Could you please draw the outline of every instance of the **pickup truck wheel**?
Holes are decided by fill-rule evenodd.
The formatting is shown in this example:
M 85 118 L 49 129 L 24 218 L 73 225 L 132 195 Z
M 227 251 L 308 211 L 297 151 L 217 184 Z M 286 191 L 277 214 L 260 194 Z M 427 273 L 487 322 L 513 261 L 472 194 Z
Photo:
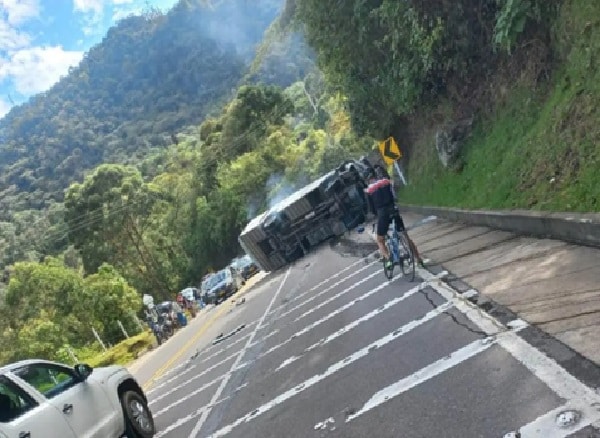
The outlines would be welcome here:
M 152 438 L 155 433 L 155 427 L 151 411 L 148 407 L 146 402 L 142 396 L 137 392 L 133 391 L 126 391 L 121 397 L 121 404 L 124 412 L 126 427 L 126 438 Z

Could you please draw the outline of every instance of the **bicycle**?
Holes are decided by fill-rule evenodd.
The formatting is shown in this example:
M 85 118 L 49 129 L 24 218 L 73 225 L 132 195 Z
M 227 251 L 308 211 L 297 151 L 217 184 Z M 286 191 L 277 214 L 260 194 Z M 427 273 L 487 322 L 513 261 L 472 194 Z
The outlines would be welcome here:
M 394 217 L 393 216 L 390 224 L 391 234 L 389 228 L 385 239 L 385 243 L 392 260 L 392 265 L 389 267 L 386 266 L 386 260 L 383 259 L 384 274 L 389 281 L 393 278 L 393 272 L 396 265 L 400 265 L 404 277 L 405 276 L 410 276 L 409 281 L 414 281 L 416 268 L 414 253 L 410 244 L 404 232 L 398 233 Z

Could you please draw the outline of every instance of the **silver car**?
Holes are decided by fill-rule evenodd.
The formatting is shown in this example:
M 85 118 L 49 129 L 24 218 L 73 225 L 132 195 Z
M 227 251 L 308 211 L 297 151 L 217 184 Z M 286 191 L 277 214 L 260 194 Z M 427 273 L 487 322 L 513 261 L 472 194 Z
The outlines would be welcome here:
M 149 438 L 155 435 L 154 421 L 143 390 L 126 368 L 119 366 L 112 366 L 93 369 L 89 365 L 79 364 L 73 367 L 58 363 L 41 360 L 28 360 L 11 364 L 0 368 L 0 438 L 99 438 L 122 437 Z

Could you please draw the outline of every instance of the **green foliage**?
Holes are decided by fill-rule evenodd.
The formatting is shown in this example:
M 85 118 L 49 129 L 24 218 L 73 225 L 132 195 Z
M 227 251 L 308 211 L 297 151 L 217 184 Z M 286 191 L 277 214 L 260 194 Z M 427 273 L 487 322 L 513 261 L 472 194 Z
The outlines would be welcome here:
M 63 265 L 58 259 L 48 258 L 44 263 L 20 262 L 14 266 L 9 285 L 0 303 L 4 317 L 0 321 L 0 361 L 5 362 L 33 357 L 62 360 L 66 344 L 76 349 L 91 345 L 95 340 L 91 327 L 95 328 L 106 343 L 115 343 L 124 338 L 116 321 L 121 321 L 130 334 L 136 334 L 139 330 L 133 316 L 141 309 L 141 297 L 110 265 L 103 265 L 97 273 L 83 279 L 80 273 Z
M 413 157 L 409 171 L 411 183 L 400 196 L 408 203 L 474 208 L 526 208 L 538 210 L 596 212 L 600 209 L 600 183 L 597 172 L 600 158 L 600 130 L 597 123 L 600 98 L 600 76 L 595 61 L 600 55 L 600 4 L 583 0 L 570 0 L 562 5 L 553 37 L 558 44 L 556 51 L 562 55 L 562 64 L 547 85 L 536 90 L 520 85 L 513 88 L 503 105 L 499 105 L 491 118 L 480 122 L 466 148 L 465 157 L 466 167 L 459 173 L 447 173 L 438 163 L 432 142 L 420 145 L 418 156 Z
M 146 175 L 157 171 L 152 161 L 145 161 L 148 156 L 157 156 L 174 142 L 175 134 L 197 124 L 227 101 L 241 79 L 265 30 L 277 13 L 280 1 L 261 1 L 259 5 L 243 0 L 231 0 L 206 7 L 198 2 L 179 2 L 167 15 L 151 9 L 142 16 L 128 17 L 109 30 L 103 41 L 87 52 L 80 64 L 48 91 L 13 109 L 0 122 L 0 222 L 12 224 L 0 228 L 0 269 L 18 260 L 37 260 L 44 253 L 57 254 L 66 247 L 65 228 L 61 218 L 46 212 L 62 202 L 65 189 L 73 182 L 81 181 L 87 172 L 103 162 L 140 165 L 144 160 Z M 19 217 L 24 211 L 29 219 Z
M 148 245 L 143 233 L 148 224 L 149 213 L 159 194 L 153 191 L 151 186 L 144 184 L 140 173 L 134 168 L 121 165 L 104 164 L 100 166 L 91 174 L 87 176 L 82 184 L 76 183 L 68 189 L 65 199 L 65 217 L 68 230 L 69 239 L 81 253 L 86 274 L 93 273 L 105 262 L 113 264 L 126 274 L 140 290 L 148 291 L 153 288 L 163 294 L 170 286 L 167 273 L 157 259 L 154 249 Z
M 518 39 L 525 29 L 528 20 L 541 21 L 543 16 L 543 11 L 548 8 L 546 1 L 526 0 L 499 0 L 500 7 L 494 31 L 494 44 L 506 51 L 510 53 L 516 44 Z
M 83 355 L 81 350 L 77 351 L 76 353 L 79 360 L 88 364 L 93 367 L 99 367 L 113 365 L 127 365 L 137 358 L 146 351 L 150 349 L 154 346 L 155 340 L 154 334 L 148 330 L 126 339 L 113 346 L 105 352 L 98 353 L 98 350 L 85 351 Z
M 416 106 L 425 104 L 445 91 L 451 83 L 461 81 L 481 60 L 480 55 L 488 50 L 491 41 L 482 43 L 481 38 L 474 37 L 492 26 L 495 4 L 493 0 L 478 2 L 467 0 L 459 1 L 428 1 L 360 0 L 332 3 L 315 0 L 296 0 L 296 15 L 305 27 L 308 42 L 316 49 L 318 61 L 330 84 L 347 95 L 354 128 L 358 134 L 369 133 L 381 137 L 388 135 L 398 116 L 411 114 Z
M 137 313 L 141 311 L 142 305 L 140 294 L 132 287 L 127 282 L 111 265 L 103 264 L 96 274 L 88 276 L 84 279 L 83 296 L 79 296 L 74 307 L 75 311 L 80 314 L 86 314 L 88 321 L 93 321 L 94 327 L 103 335 L 103 339 L 112 344 L 123 337 L 122 333 L 118 325 L 117 321 L 121 322 L 128 333 L 135 333 L 139 330 L 135 317 Z

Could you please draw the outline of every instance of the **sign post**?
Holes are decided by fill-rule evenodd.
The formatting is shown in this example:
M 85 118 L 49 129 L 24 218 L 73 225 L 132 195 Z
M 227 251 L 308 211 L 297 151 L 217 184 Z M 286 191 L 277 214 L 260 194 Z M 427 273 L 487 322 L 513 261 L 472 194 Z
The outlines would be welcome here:
M 379 149 L 381 154 L 384 161 L 387 165 L 393 164 L 397 172 L 399 177 L 402 181 L 404 185 L 408 185 L 406 179 L 397 161 L 402 157 L 402 153 L 399 147 L 394 138 L 390 136 L 389 138 L 379 143 Z

